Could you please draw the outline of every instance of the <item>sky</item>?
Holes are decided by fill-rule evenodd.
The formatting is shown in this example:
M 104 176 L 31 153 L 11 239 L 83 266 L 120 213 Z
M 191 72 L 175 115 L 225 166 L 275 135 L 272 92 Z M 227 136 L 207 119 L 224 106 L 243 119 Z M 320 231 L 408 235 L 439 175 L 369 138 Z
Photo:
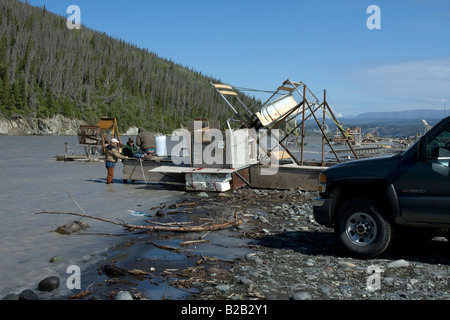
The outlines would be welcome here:
M 157 0 L 28 0 L 29 4 L 41 7 L 60 15 L 70 17 L 73 12 L 67 13 L 69 5 L 77 5 L 80 9 L 82 27 L 96 30 L 154 52 L 159 56 L 173 61 L 236 87 L 273 91 L 287 79 L 305 83 L 321 100 L 325 89 L 327 93 L 327 100 L 336 114 L 346 116 L 376 111 L 398 111 L 414 109 L 436 109 L 445 111 L 450 105 L 450 0 L 270 0 Z M 255 95 L 263 101 L 269 97 L 249 90 L 249 95 Z M 377 6 L 377 11 L 372 10 L 372 5 Z

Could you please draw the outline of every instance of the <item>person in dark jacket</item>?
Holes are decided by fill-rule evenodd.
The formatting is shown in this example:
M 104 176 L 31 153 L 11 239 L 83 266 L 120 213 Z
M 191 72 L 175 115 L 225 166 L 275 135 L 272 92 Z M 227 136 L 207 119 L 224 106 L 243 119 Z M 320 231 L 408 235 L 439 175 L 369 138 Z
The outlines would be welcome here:
M 122 150 L 122 154 L 125 156 L 137 158 L 143 158 L 145 155 L 143 151 L 138 147 L 134 144 L 134 142 L 133 138 L 129 138 L 127 142 L 127 144 Z
M 156 147 L 155 139 L 153 134 L 149 132 L 142 128 L 138 128 L 138 135 L 136 139 L 136 145 L 140 147 L 146 154 L 151 155 L 155 153 Z

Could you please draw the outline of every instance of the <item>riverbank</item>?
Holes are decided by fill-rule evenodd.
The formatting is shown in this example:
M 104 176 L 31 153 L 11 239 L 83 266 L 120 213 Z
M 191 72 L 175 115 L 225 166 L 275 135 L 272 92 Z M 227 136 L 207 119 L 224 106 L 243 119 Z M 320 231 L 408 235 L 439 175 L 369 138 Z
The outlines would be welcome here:
M 450 256 L 447 239 L 441 238 L 411 244 L 411 239 L 397 241 L 389 252 L 377 259 L 361 260 L 346 257 L 337 247 L 332 231 L 317 224 L 314 220 L 312 212 L 312 199 L 318 195 L 314 192 L 242 189 L 228 194 L 211 194 L 207 197 L 196 196 L 188 201 L 196 205 L 177 208 L 184 213 L 168 214 L 169 208 L 158 208 L 160 216 L 179 221 L 189 221 L 230 217 L 237 212 L 243 223 L 238 226 L 218 231 L 185 234 L 161 233 L 140 235 L 111 251 L 102 263 L 89 273 L 83 275 L 92 286 L 63 299 L 78 299 L 111 300 L 124 297 L 123 292 L 129 292 L 128 299 L 140 300 L 326 300 L 450 300 L 448 287 L 450 279 Z M 192 245 L 181 245 L 189 240 Z

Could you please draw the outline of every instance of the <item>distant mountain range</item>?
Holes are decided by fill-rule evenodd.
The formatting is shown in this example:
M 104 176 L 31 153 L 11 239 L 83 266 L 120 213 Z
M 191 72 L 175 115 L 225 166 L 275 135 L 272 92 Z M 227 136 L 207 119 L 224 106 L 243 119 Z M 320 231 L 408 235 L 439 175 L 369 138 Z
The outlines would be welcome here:
M 433 126 L 443 118 L 445 117 L 445 111 L 441 110 L 417 109 L 415 110 L 410 110 L 387 112 L 369 112 L 354 116 L 346 116 L 339 118 L 339 122 L 346 128 L 351 127 L 360 127 L 363 134 L 371 133 L 381 137 L 409 137 L 423 134 L 426 128 L 422 120 L 425 120 L 429 126 Z M 337 130 L 330 119 L 329 128 L 332 130 Z M 450 111 L 446 114 L 450 117 Z
M 355 116 L 344 116 L 343 119 L 360 119 L 369 120 L 373 119 L 388 120 L 405 120 L 424 119 L 428 121 L 428 119 L 441 119 L 447 115 L 450 115 L 450 112 L 447 113 L 442 110 L 418 109 L 414 110 L 395 111 L 389 112 L 371 112 L 363 113 L 359 115 Z

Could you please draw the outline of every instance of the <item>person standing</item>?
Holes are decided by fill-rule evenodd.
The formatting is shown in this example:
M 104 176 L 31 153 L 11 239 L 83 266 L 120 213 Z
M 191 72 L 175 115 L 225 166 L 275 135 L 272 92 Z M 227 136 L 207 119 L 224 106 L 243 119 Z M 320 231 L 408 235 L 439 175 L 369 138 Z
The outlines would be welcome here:
M 128 156 L 124 156 L 120 153 L 118 148 L 119 142 L 117 139 L 113 138 L 112 140 L 111 138 L 111 142 L 106 148 L 105 156 L 106 154 L 105 166 L 107 170 L 107 184 L 112 184 L 113 182 L 114 172 L 115 166 L 119 159 L 128 159 Z

